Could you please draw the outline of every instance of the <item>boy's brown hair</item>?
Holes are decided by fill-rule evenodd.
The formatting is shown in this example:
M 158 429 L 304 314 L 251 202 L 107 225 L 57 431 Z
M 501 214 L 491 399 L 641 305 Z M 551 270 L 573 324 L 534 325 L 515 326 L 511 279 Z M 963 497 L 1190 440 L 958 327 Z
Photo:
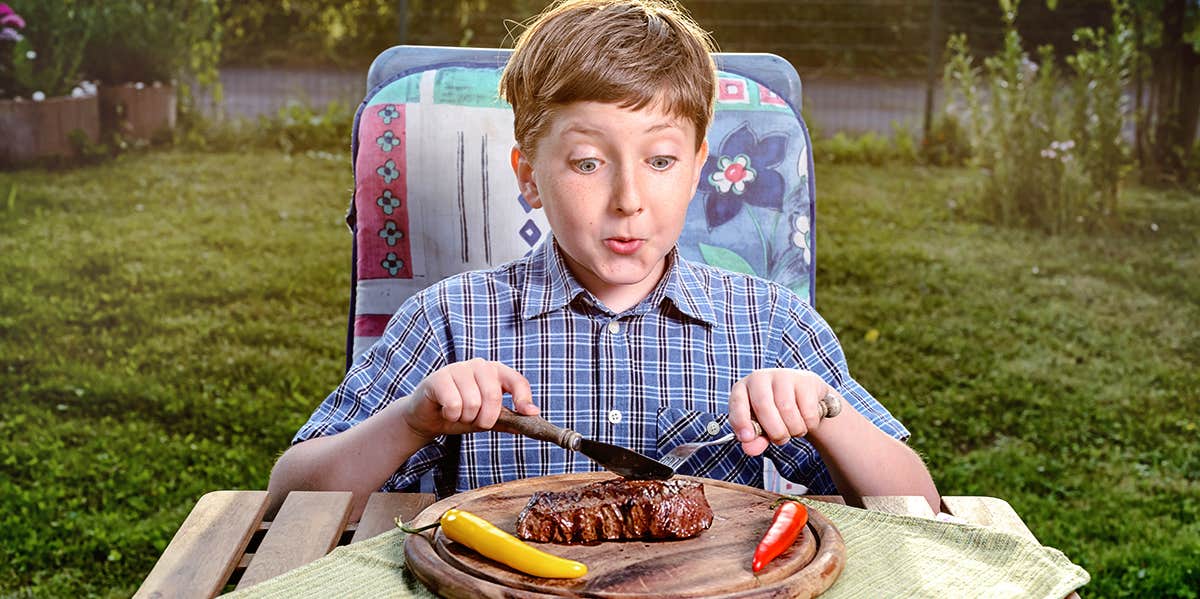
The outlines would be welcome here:
M 500 82 L 500 95 L 513 106 L 515 116 L 514 131 L 518 145 L 531 159 L 536 145 L 544 133 L 555 106 L 581 101 L 614 103 L 637 110 L 659 101 L 666 112 L 694 124 L 697 150 L 704 139 L 713 113 L 716 71 L 710 53 L 715 50 L 710 37 L 678 5 L 669 0 L 563 0 L 550 6 L 521 33 Z

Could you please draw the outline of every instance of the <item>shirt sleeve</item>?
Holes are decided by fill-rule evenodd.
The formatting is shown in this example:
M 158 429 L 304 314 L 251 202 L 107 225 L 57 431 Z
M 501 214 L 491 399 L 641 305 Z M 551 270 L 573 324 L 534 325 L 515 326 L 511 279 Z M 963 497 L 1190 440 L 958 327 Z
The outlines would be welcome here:
M 446 363 L 446 327 L 433 324 L 444 319 L 430 317 L 431 312 L 442 313 L 429 308 L 430 294 L 423 292 L 409 298 L 391 318 L 381 338 L 356 360 L 341 383 L 318 407 L 293 438 L 292 444 L 318 437 L 334 435 L 346 431 L 378 412 L 397 399 L 411 394 L 425 377 Z M 447 439 L 440 437 L 419 450 L 387 480 L 381 490 L 390 491 L 402 489 L 420 479 L 421 475 L 440 462 L 447 455 Z
M 795 298 L 781 323 L 782 329 L 776 367 L 805 369 L 815 373 L 836 389 L 854 408 L 883 432 L 902 441 L 907 441 L 911 433 L 899 421 L 864 388 L 851 377 L 841 344 L 828 324 L 809 304 Z M 833 494 L 837 492 L 827 468 L 811 443 L 801 438 L 792 440 L 787 446 L 769 448 L 767 455 L 785 478 L 804 484 L 815 494 Z

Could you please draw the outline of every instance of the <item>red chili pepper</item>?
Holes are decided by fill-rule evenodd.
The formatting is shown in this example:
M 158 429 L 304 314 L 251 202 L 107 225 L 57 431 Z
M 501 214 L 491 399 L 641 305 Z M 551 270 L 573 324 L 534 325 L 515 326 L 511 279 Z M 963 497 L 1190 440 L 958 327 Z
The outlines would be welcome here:
M 782 553 L 792 545 L 807 522 L 807 510 L 805 505 L 791 498 L 784 497 L 777 501 L 778 506 L 775 512 L 772 523 L 755 550 L 752 567 L 753 572 L 757 573 L 776 557 Z

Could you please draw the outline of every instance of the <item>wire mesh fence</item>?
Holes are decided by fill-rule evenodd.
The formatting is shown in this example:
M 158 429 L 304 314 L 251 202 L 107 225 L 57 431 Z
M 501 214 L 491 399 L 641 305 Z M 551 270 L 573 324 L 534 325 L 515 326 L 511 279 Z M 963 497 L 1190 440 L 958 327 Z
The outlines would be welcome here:
M 941 61 L 946 39 L 950 33 L 966 32 L 978 57 L 990 54 L 1001 44 L 1002 32 L 998 3 L 983 0 L 741 0 L 684 0 L 684 4 L 701 26 L 710 31 L 722 51 L 775 53 L 794 64 L 803 83 L 804 117 L 823 134 L 874 132 L 889 136 L 899 126 L 919 135 L 931 114 L 937 114 L 941 105 Z M 290 102 L 302 102 L 320 110 L 333 100 L 352 108 L 364 97 L 368 58 L 359 65 L 334 69 L 228 67 L 221 69 L 222 100 L 217 102 L 206 92 L 197 97 L 203 114 L 222 119 L 252 118 L 275 114 Z M 403 25 L 395 34 L 395 42 L 435 45 L 511 46 L 512 22 L 496 15 L 526 15 L 541 8 L 546 1 L 516 0 L 487 0 L 485 10 L 466 14 L 445 8 L 450 4 L 396 0 L 396 7 L 405 17 L 382 26 Z M 1108 0 L 1075 0 L 1050 11 L 1043 2 L 1024 2 L 1017 23 L 1029 51 L 1041 44 L 1053 44 L 1062 55 L 1072 47 L 1071 32 L 1078 26 L 1101 26 L 1112 16 Z

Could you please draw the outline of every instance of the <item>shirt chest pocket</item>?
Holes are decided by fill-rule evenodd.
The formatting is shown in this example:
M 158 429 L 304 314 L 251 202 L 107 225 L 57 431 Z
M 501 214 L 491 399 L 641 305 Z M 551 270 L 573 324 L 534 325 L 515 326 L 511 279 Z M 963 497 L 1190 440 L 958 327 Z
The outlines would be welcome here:
M 724 436 L 732 431 L 728 421 L 728 414 L 691 410 L 673 407 L 658 408 L 656 422 L 656 447 L 659 457 L 665 455 L 678 446 L 685 443 L 709 441 Z M 677 469 L 677 473 L 701 476 L 708 476 L 719 464 L 743 457 L 740 445 L 735 438 L 728 442 L 699 449 L 683 464 Z

